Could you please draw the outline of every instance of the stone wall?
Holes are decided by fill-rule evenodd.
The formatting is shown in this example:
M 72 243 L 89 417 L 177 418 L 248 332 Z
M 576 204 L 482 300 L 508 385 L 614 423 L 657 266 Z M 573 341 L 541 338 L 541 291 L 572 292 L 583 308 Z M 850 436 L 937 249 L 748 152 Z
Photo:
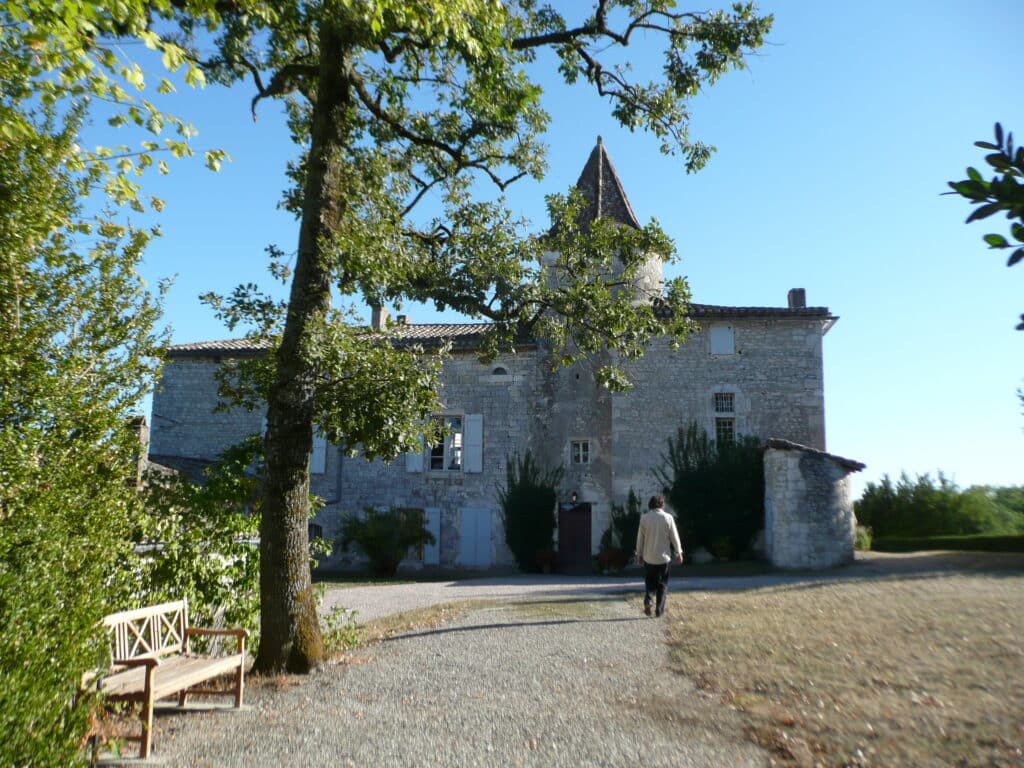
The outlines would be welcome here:
M 650 469 L 661 465 L 668 438 L 693 421 L 715 438 L 714 392 L 733 393 L 737 433 L 762 437 L 775 436 L 823 450 L 825 446 L 824 400 L 821 319 L 812 318 L 737 318 L 721 321 L 734 327 L 735 353 L 730 355 L 711 355 L 706 326 L 676 352 L 664 340 L 656 342 L 645 356 L 627 365 L 635 386 L 631 391 L 613 397 L 612 409 L 614 465 L 613 496 L 621 501 L 632 486 L 643 496 L 657 489 Z
M 776 567 L 820 569 L 834 567 L 851 562 L 854 557 L 854 536 L 856 524 L 850 497 L 849 474 L 864 468 L 863 464 L 782 440 L 768 440 L 764 461 L 765 487 L 765 548 L 768 559 Z
M 343 456 L 336 447 L 328 446 L 324 472 L 311 475 L 311 489 L 326 502 L 314 520 L 329 540 L 336 535 L 343 514 L 367 507 L 417 506 L 440 518 L 440 565 L 461 566 L 464 532 L 471 526 L 486 543 L 482 561 L 497 566 L 513 563 L 504 538 L 497 494 L 509 456 L 531 450 L 546 465 L 566 468 L 558 501 L 567 501 L 575 491 L 579 501 L 591 504 L 591 550 L 596 552 L 602 533 L 609 523 L 611 504 L 623 504 L 631 487 L 643 498 L 660 489 L 652 470 L 660 465 L 669 437 L 694 420 L 714 436 L 714 392 L 733 393 L 737 432 L 766 438 L 772 435 L 823 449 L 825 442 L 820 317 L 738 317 L 722 319 L 735 330 L 735 353 L 711 355 L 706 329 L 694 335 L 679 351 L 672 351 L 663 339 L 654 343 L 646 356 L 627 365 L 636 387 L 628 393 L 613 395 L 595 385 L 592 368 L 607 361 L 600 359 L 553 371 L 543 345 L 531 346 L 483 365 L 470 350 L 456 352 L 444 366 L 440 396 L 445 413 L 482 416 L 483 432 L 482 472 L 431 472 L 407 463 L 405 456 L 390 463 Z M 154 400 L 150 454 L 209 460 L 247 435 L 262 431 L 264 414 L 236 409 L 218 414 L 215 374 L 222 358 L 171 353 Z M 572 440 L 590 440 L 590 463 L 574 465 L 569 451 Z

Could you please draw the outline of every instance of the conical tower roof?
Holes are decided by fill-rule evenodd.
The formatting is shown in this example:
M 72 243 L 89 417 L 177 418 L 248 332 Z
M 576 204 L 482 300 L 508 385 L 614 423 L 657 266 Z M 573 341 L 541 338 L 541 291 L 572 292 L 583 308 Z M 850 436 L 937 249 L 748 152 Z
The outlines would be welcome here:
M 589 203 L 584 213 L 584 221 L 589 222 L 599 218 L 608 219 L 637 229 L 641 228 L 626 195 L 619 177 L 603 144 L 600 135 L 575 185 Z

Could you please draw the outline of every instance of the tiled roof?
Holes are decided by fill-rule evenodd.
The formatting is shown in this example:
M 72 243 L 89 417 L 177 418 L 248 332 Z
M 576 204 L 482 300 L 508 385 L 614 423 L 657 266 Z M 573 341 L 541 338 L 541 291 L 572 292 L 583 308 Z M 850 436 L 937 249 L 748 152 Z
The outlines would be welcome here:
M 393 325 L 388 329 L 394 333 L 397 344 L 419 344 L 430 345 L 450 341 L 455 349 L 473 349 L 491 324 L 484 322 L 471 323 L 437 323 Z M 690 316 L 695 320 L 735 317 L 816 317 L 825 320 L 835 320 L 826 307 L 785 308 L 781 307 L 740 307 L 700 304 L 691 304 Z M 175 358 L 220 356 L 235 357 L 257 356 L 269 350 L 268 344 L 243 338 L 189 343 L 171 346 L 166 356 Z M 522 339 L 519 344 L 532 346 L 533 342 L 528 339 Z
M 398 345 L 409 344 L 421 344 L 430 345 L 451 341 L 455 349 L 475 348 L 481 335 L 490 327 L 490 323 L 438 323 L 436 324 L 397 324 L 389 327 Z M 170 346 L 167 357 L 252 356 L 262 354 L 270 348 L 267 344 L 244 339 L 227 340 L 192 343 Z
M 269 343 L 242 338 L 223 340 L 198 342 L 174 345 L 168 349 L 167 357 L 204 357 L 221 355 L 239 357 L 260 355 L 270 349 Z
M 608 219 L 640 230 L 640 224 L 628 200 L 621 182 L 600 137 L 591 153 L 576 184 L 577 188 L 589 203 L 583 219 L 587 222 L 600 218 Z
M 697 320 L 705 318 L 730 316 L 753 317 L 813 317 L 832 318 L 831 314 L 827 307 L 801 307 L 797 308 L 781 307 L 726 306 L 694 303 L 690 305 L 690 317 Z

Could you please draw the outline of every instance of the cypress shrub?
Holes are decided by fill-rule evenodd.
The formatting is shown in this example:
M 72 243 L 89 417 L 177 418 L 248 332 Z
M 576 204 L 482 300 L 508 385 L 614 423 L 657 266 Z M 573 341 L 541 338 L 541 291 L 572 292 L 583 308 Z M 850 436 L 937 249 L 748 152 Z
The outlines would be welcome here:
M 677 517 L 684 546 L 688 552 L 703 546 L 720 557 L 731 558 L 746 552 L 755 533 L 763 527 L 764 490 L 763 451 L 760 441 L 755 437 L 741 436 L 733 442 L 717 444 L 694 422 L 685 429 L 680 429 L 676 437 L 668 439 L 668 450 L 663 456 L 663 464 L 655 472 Z
M 498 500 L 501 508 L 506 541 L 520 570 L 526 572 L 536 572 L 541 569 L 537 559 L 538 553 L 551 551 L 553 547 L 554 531 L 556 526 L 555 512 L 558 486 L 563 475 L 563 468 L 544 469 L 534 458 L 528 450 L 520 459 L 518 454 L 511 457 L 506 463 L 506 486 L 498 488 Z

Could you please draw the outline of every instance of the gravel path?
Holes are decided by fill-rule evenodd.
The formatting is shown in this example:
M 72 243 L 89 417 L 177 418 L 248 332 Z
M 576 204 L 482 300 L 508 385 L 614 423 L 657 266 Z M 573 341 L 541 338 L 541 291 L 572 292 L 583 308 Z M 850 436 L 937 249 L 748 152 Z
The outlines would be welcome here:
M 640 579 L 513 576 L 469 581 L 330 589 L 325 597 L 325 610 L 336 604 L 357 610 L 360 621 L 441 602 L 494 599 L 437 629 L 408 633 L 365 650 L 354 663 L 326 666 L 310 676 L 285 678 L 282 686 L 265 683 L 247 689 L 245 711 L 158 709 L 154 756 L 158 765 L 224 768 L 235 766 L 521 766 L 766 766 L 769 756 L 741 738 L 739 717 L 668 671 L 663 620 L 645 619 L 639 612 Z M 688 590 L 757 588 L 777 584 L 844 579 L 905 577 L 934 572 L 1024 568 L 1022 555 L 980 555 L 968 553 L 923 553 L 919 555 L 881 555 L 870 553 L 851 566 L 826 573 L 774 574 L 741 578 L 674 579 L 667 620 L 685 620 Z
M 246 711 L 158 711 L 154 756 L 168 766 L 389 766 L 707 766 L 766 766 L 767 755 L 741 739 L 739 728 L 725 709 L 720 732 L 695 727 L 687 713 L 712 704 L 684 680 L 668 671 L 662 621 L 641 616 L 636 599 L 590 594 L 582 601 L 572 598 L 514 599 L 470 611 L 460 619 L 435 629 L 399 636 L 364 651 L 361 663 L 328 666 L 305 678 L 290 678 L 287 686 L 259 685 L 246 691 Z

